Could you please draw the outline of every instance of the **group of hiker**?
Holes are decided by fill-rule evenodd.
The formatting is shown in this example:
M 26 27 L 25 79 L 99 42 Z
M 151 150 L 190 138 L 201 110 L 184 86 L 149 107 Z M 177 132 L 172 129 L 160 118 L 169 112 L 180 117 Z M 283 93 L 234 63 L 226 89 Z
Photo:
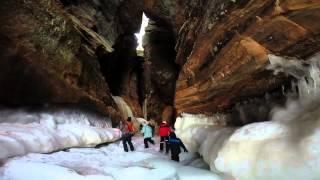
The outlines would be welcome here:
M 179 162 L 179 155 L 181 152 L 181 147 L 183 148 L 184 152 L 188 152 L 188 151 L 182 141 L 176 135 L 173 130 L 166 121 L 162 121 L 162 122 L 159 127 L 160 145 L 160 152 L 163 152 L 165 145 L 165 151 L 167 155 L 171 150 L 171 159 Z M 133 151 L 135 150 L 131 140 L 134 135 L 136 131 L 133 124 L 131 117 L 128 117 L 126 122 L 123 122 L 122 127 L 122 140 L 124 151 L 127 152 L 129 151 L 128 146 L 129 145 L 130 150 Z M 140 132 L 143 134 L 144 138 L 144 146 L 145 148 L 149 148 L 149 143 L 153 144 L 154 146 L 155 142 L 153 139 L 155 128 L 155 124 L 151 123 L 151 121 L 147 121 L 141 125 L 140 128 Z

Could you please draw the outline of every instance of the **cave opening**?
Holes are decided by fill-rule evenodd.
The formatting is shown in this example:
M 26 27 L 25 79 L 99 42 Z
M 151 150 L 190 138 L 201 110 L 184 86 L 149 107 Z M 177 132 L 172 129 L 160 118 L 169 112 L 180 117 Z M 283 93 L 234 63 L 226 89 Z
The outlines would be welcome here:
M 164 116 L 168 117 L 168 122 L 172 122 L 175 117 L 174 108 L 174 99 L 176 82 L 180 68 L 175 62 L 176 56 L 175 46 L 176 42 L 175 35 L 172 26 L 160 19 L 155 18 L 147 14 L 143 14 L 139 33 L 126 33 L 118 36 L 113 46 L 113 51 L 109 53 L 102 53 L 97 48 L 97 55 L 100 63 L 101 71 L 104 76 L 106 81 L 113 96 L 120 96 L 132 104 L 137 104 L 140 113 L 146 119 L 149 117 L 159 122 Z
M 137 50 L 137 54 L 141 56 L 143 56 L 144 51 L 143 44 L 143 39 L 145 34 L 145 30 L 148 25 L 149 21 L 149 19 L 143 12 L 141 27 L 139 33 L 135 33 L 135 37 L 136 36 L 138 41 L 138 45 L 136 49 Z
M 144 75 L 145 79 L 144 94 L 145 100 L 143 104 L 147 112 L 148 116 L 157 121 L 165 120 L 172 123 L 175 117 L 174 102 L 176 83 L 180 69 L 180 67 L 175 63 L 177 54 L 175 49 L 176 41 L 176 35 L 174 31 L 173 25 L 156 16 L 146 13 L 146 16 L 150 18 L 147 26 L 145 29 L 145 34 L 143 39 L 144 57 Z
M 110 90 L 112 96 L 116 96 L 120 97 L 125 100 L 126 103 L 130 103 L 130 105 L 136 107 L 137 114 L 140 114 L 143 104 L 145 98 L 146 90 L 146 81 L 148 81 L 146 77 L 146 67 L 144 62 L 144 58 L 143 37 L 145 33 L 145 29 L 148 24 L 148 18 L 143 14 L 141 14 L 141 24 L 139 32 L 128 32 L 118 35 L 113 45 L 112 44 L 113 51 L 109 52 L 105 51 L 103 47 L 98 47 L 96 53 L 100 65 L 100 69 L 107 83 Z

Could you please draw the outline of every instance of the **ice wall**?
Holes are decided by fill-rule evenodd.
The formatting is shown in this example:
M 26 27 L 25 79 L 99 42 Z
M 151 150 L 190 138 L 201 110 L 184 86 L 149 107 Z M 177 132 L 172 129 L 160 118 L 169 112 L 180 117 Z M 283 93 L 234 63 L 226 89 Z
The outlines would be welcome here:
M 188 145 L 188 150 L 192 152 L 197 152 L 204 139 L 206 138 L 212 129 L 212 128 L 216 129 L 220 129 L 225 121 L 225 116 L 223 115 L 216 115 L 211 117 L 200 114 L 196 115 L 186 113 L 182 113 L 176 120 L 175 126 L 176 132 L 176 133 L 180 138 L 184 140 L 184 143 Z
M 216 169 L 214 165 L 214 161 L 216 158 L 219 151 L 223 145 L 225 141 L 229 138 L 234 130 L 234 128 L 228 128 L 224 126 L 225 116 L 221 114 L 217 114 L 213 116 L 208 116 L 200 114 L 196 115 L 184 113 L 176 119 L 175 127 L 177 136 L 182 139 L 187 148 L 191 152 L 198 152 L 203 158 L 206 163 L 209 164 L 211 170 L 217 173 L 220 173 Z
M 133 114 L 133 113 L 129 105 L 124 101 L 122 97 L 118 96 L 112 96 L 118 107 L 125 121 L 128 117 L 134 117 Z
M 236 179 L 246 180 L 267 179 L 320 179 L 320 148 L 320 72 L 319 55 L 317 55 L 310 60 L 311 64 L 307 66 L 293 60 L 288 65 L 285 60 L 275 56 L 271 56 L 270 61 L 277 60 L 273 64 L 273 68 L 277 68 L 277 72 L 283 72 L 297 78 L 297 82 L 292 83 L 298 88 L 299 99 L 289 99 L 285 107 L 275 107 L 271 113 L 272 120 L 267 122 L 253 123 L 242 127 L 233 132 L 224 128 L 214 127 L 214 125 L 208 125 L 207 118 L 200 117 L 198 118 L 183 117 L 177 120 L 177 131 L 183 139 L 202 155 L 213 171 L 218 171 L 228 176 L 231 176 Z M 195 135 L 185 128 L 180 128 L 180 124 L 194 124 L 198 124 L 193 127 L 192 131 L 203 135 Z M 190 140 L 194 142 L 189 143 Z
M 141 122 L 140 121 L 144 118 L 139 118 L 139 119 L 135 117 L 134 116 L 132 111 L 130 107 L 125 101 L 122 97 L 118 96 L 112 96 L 118 107 L 122 115 L 123 119 L 124 120 L 125 120 L 129 117 L 133 118 L 132 119 L 132 123 L 133 122 L 136 129 L 138 129 Z
M 0 110 L 0 159 L 7 159 L 5 158 L 26 154 L 31 152 L 36 153 L 47 153 L 71 147 L 85 147 L 94 146 L 101 143 L 114 141 L 120 138 L 121 132 L 117 129 L 111 129 L 111 120 L 102 116 L 99 116 L 92 113 L 85 112 L 78 110 L 62 110 L 40 111 L 42 112 L 23 110 L 24 109 L 14 110 L 4 109 L 6 110 Z

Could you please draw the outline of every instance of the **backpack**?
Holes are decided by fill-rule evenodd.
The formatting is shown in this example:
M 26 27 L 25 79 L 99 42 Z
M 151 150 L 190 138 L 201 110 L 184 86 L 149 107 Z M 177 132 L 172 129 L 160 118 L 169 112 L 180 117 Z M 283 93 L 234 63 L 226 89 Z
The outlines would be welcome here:
M 131 136 L 135 135 L 134 134 L 134 128 L 133 123 L 129 122 L 127 122 L 125 126 L 125 134 L 127 134 Z
M 128 132 L 134 132 L 133 123 L 127 123 Z
M 153 125 L 148 125 L 151 127 L 152 131 L 152 137 L 154 137 L 155 131 L 155 126 Z

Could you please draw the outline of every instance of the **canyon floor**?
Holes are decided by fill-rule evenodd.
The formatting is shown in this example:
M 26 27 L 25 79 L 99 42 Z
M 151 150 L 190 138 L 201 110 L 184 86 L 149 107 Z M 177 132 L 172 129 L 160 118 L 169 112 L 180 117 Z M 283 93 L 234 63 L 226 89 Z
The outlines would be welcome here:
M 38 154 L 32 153 L 25 156 L 13 158 L 4 165 L 0 171 L 0 179 L 7 180 L 13 179 L 18 180 L 32 179 L 33 180 L 67 180 L 76 179 L 80 180 L 133 179 L 182 179 L 180 180 L 195 179 L 204 180 L 221 179 L 208 170 L 202 169 L 205 165 L 202 161 L 190 153 L 181 153 L 181 162 L 177 163 L 170 160 L 170 156 L 163 153 L 159 152 L 159 137 L 155 137 L 156 145 L 151 145 L 149 149 L 145 149 L 143 143 L 143 137 L 138 136 L 133 138 L 133 143 L 136 149 L 135 151 L 127 153 L 123 151 L 122 141 L 118 141 L 98 148 L 73 148 L 49 154 Z

